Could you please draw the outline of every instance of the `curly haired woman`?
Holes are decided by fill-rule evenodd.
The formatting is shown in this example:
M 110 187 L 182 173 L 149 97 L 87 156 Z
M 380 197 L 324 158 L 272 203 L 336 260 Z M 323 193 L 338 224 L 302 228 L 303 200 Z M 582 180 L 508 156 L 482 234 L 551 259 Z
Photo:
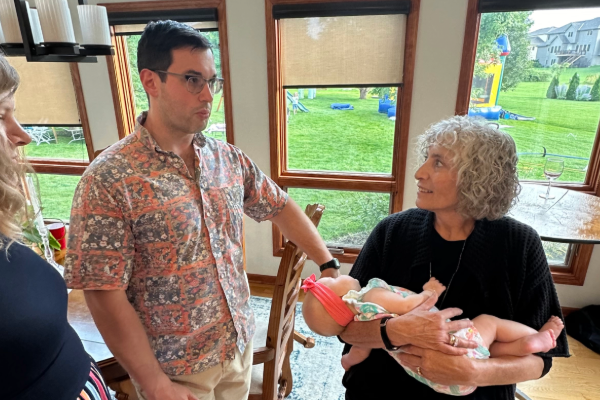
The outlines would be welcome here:
M 346 344 L 344 354 L 353 346 L 373 349 L 366 360 L 350 368 L 345 375 L 346 399 L 384 398 L 441 399 L 450 395 L 440 393 L 410 377 L 402 366 L 427 379 L 443 385 L 478 386 L 475 391 L 462 398 L 514 400 L 515 383 L 541 378 L 551 369 L 553 357 L 569 357 L 565 330 L 557 337 L 557 346 L 548 352 L 520 357 L 505 356 L 481 360 L 464 357 L 457 350 L 469 346 L 468 340 L 455 338 L 449 324 L 444 319 L 457 316 L 472 319 L 482 313 L 517 322 L 538 330 L 554 315 L 563 317 L 540 238 L 532 228 L 506 216 L 519 192 L 516 145 L 510 136 L 479 121 L 459 116 L 436 123 L 420 136 L 417 144 L 420 166 L 415 175 L 417 183 L 417 208 L 394 214 L 383 220 L 370 235 L 350 273 L 363 287 L 373 278 L 379 278 L 391 285 L 418 292 L 431 277 L 435 277 L 447 288 L 438 298 L 435 294 L 415 310 L 399 317 L 368 322 L 351 322 L 340 336 Z M 397 355 L 402 367 L 384 349 L 395 351 L 400 345 L 404 353 Z M 434 304 L 441 312 L 428 312 Z

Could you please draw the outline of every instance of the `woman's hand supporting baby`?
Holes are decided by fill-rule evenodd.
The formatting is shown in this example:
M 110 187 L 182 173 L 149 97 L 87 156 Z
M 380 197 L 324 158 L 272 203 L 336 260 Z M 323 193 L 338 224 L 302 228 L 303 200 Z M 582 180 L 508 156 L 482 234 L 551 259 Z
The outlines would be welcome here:
M 449 332 L 454 332 L 464 328 L 472 327 L 472 322 L 469 320 L 460 320 L 447 322 L 447 320 L 462 314 L 462 310 L 455 308 L 450 308 L 437 312 L 428 311 L 434 306 L 439 296 L 435 292 L 430 298 L 413 310 L 403 315 L 389 320 L 387 324 L 387 333 L 390 340 L 394 346 L 401 346 L 410 344 L 427 349 L 433 349 L 451 355 L 463 355 L 467 354 L 467 349 L 479 347 L 476 342 L 458 338 L 455 346 L 450 345 L 450 337 Z

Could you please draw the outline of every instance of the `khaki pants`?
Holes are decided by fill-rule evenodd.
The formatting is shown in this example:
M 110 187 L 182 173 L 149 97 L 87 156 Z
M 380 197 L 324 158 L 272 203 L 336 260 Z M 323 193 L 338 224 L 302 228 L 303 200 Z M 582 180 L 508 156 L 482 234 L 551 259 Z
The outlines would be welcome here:
M 247 345 L 243 355 L 236 349 L 235 359 L 225 361 L 216 366 L 197 374 L 190 375 L 168 376 L 172 381 L 187 387 L 199 400 L 244 400 L 248 398 L 250 388 L 253 354 L 252 341 Z M 133 381 L 139 399 L 147 400 L 136 381 Z

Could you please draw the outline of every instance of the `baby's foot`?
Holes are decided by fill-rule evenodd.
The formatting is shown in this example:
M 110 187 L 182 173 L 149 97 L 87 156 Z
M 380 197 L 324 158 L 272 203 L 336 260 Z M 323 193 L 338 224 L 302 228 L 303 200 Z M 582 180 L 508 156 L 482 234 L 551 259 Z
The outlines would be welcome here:
M 547 329 L 547 330 L 538 332 L 538 333 L 521 338 L 521 351 L 525 354 L 532 354 L 540 352 L 544 353 L 550 350 L 556 346 L 556 337 L 552 329 Z
M 547 322 L 546 324 L 545 324 L 541 327 L 540 332 L 548 330 L 552 330 L 555 338 L 558 338 L 561 332 L 564 328 L 564 324 L 562 320 L 558 317 L 556 316 L 552 316 Z

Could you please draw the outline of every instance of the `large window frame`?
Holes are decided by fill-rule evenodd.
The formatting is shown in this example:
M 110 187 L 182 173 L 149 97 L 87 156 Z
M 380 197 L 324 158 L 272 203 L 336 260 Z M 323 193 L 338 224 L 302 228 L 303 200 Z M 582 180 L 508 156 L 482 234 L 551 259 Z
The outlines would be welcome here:
M 94 149 L 84 96 L 79 68 L 77 63 L 69 63 L 71 76 L 74 88 L 76 101 L 88 155 L 90 161 L 77 161 L 62 159 L 28 157 L 27 161 L 30 163 L 36 173 L 71 175 L 76 175 L 81 176 L 91 161 L 94 161 Z
M 216 9 L 218 20 L 219 41 L 221 52 L 221 64 L 222 74 L 225 81 L 223 91 L 227 143 L 234 144 L 234 131 L 231 90 L 229 55 L 227 33 L 226 0 L 174 0 L 165 2 L 149 1 L 99 4 L 106 7 L 110 19 L 111 14 L 127 13 L 134 14 L 153 13 L 153 21 L 159 17 L 161 12 L 167 13 L 178 10 L 207 9 Z M 119 137 L 121 139 L 133 131 L 136 119 L 133 87 L 125 41 L 124 37 L 115 35 L 114 30 L 111 26 L 111 36 L 115 50 L 115 56 L 107 56 L 107 64 Z
M 468 5 L 458 90 L 455 111 L 456 115 L 467 115 L 468 113 L 478 40 L 481 17 L 481 0 L 469 0 Z M 555 283 L 568 285 L 583 286 L 586 276 L 594 246 L 589 244 L 571 244 L 566 265 L 550 265 L 551 272 Z M 484 0 L 487 7 L 496 8 L 498 12 L 526 11 L 534 9 L 557 9 L 564 8 L 567 4 L 571 9 L 577 5 L 583 7 L 600 6 L 600 2 L 593 3 L 588 0 L 572 0 L 568 2 L 557 0 Z M 589 167 L 584 183 L 565 183 L 555 182 L 553 186 L 579 191 L 600 197 L 600 124 L 599 124 L 591 153 Z
M 398 89 L 397 113 L 402 117 L 395 120 L 395 124 L 392 174 L 330 172 L 322 171 L 308 171 L 288 170 L 287 165 L 287 135 L 285 91 L 282 81 L 280 61 L 280 34 L 277 21 L 273 15 L 273 7 L 278 5 L 339 3 L 341 0 L 265 0 L 267 45 L 268 85 L 270 140 L 271 178 L 281 187 L 285 189 L 289 187 L 298 188 L 341 190 L 368 192 L 382 192 L 391 194 L 389 213 L 400 212 L 403 206 L 403 193 L 406 170 L 406 161 L 409 139 L 410 113 L 412 96 L 420 0 L 410 0 L 411 8 L 407 18 L 404 57 L 404 66 L 403 83 Z M 277 226 L 273 223 L 273 256 L 282 257 L 285 239 Z M 342 262 L 353 263 L 360 252 L 358 248 L 344 248 L 344 254 L 334 254 Z M 375 3 L 378 0 L 343 0 L 348 2 Z

